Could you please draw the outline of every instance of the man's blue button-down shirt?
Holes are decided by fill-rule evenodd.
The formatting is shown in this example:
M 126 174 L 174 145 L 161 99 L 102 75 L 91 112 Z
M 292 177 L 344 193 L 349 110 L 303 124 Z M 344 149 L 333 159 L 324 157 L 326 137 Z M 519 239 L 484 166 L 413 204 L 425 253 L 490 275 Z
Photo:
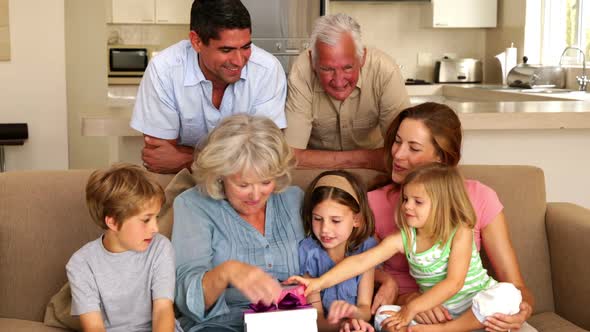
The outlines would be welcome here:
M 212 82 L 206 79 L 198 64 L 198 54 L 187 39 L 165 49 L 151 60 L 141 82 L 133 112 L 131 127 L 145 134 L 163 139 L 178 139 L 180 145 L 195 146 L 224 118 L 239 113 L 266 116 L 275 122 L 279 128 L 286 128 L 284 108 L 286 96 L 286 77 L 280 62 L 271 54 L 253 45 L 251 57 L 242 70 L 240 78 L 237 82 L 228 85 L 224 93 L 219 110 L 212 104 Z

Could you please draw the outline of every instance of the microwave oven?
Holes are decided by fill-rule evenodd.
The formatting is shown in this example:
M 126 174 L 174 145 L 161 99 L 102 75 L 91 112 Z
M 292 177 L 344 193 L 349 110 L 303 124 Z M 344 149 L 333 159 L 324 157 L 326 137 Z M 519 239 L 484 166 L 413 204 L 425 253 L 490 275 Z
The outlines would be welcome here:
M 142 77 L 147 67 L 149 61 L 153 52 L 153 50 L 147 47 L 133 46 L 110 46 L 108 49 L 108 74 L 109 78 L 114 77 Z

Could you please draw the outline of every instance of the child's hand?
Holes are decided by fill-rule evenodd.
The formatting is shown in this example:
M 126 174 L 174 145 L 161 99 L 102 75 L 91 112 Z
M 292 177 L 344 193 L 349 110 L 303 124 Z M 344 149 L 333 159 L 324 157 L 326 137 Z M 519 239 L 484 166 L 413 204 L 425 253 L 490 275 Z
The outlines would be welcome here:
M 319 278 L 307 278 L 300 276 L 291 276 L 283 283 L 286 284 L 294 284 L 296 283 L 304 285 L 306 287 L 305 290 L 304 295 L 307 296 L 313 293 L 317 293 L 321 291 L 322 290 L 320 280 Z
M 390 328 L 392 327 L 398 330 L 409 325 L 415 315 L 410 309 L 407 304 L 406 306 L 402 306 L 399 312 L 393 311 L 382 311 L 381 314 L 386 314 L 391 316 L 387 318 L 381 324 L 382 328 Z
M 371 314 L 375 315 L 380 306 L 393 304 L 397 298 L 399 290 L 397 282 L 388 273 L 382 271 L 376 272 L 381 274 L 383 279 L 379 287 L 374 296 L 371 307 Z
M 367 322 L 363 320 L 357 319 L 351 319 L 343 322 L 340 327 L 339 332 L 374 332 L 374 329 L 372 325 Z
M 327 319 L 329 323 L 334 324 L 338 323 L 342 318 L 357 318 L 358 309 L 356 306 L 349 303 L 345 301 L 339 300 L 335 300 L 330 306 L 328 310 L 328 314 Z

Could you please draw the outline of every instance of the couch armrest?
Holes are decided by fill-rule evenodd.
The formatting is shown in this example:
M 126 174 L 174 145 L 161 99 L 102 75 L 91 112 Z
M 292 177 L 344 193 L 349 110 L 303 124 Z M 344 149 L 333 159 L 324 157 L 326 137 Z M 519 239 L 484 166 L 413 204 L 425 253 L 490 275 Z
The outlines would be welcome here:
M 556 313 L 585 329 L 590 330 L 590 315 L 587 314 L 590 307 L 590 210 L 571 203 L 548 203 L 546 213 L 546 225 L 549 244 L 554 298 Z

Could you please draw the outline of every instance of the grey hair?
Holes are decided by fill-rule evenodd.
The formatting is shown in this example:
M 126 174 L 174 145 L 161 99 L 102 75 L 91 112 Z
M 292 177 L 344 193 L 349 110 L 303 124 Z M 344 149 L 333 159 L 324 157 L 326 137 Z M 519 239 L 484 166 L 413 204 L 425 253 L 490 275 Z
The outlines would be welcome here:
M 360 25 L 351 17 L 342 13 L 323 16 L 316 20 L 311 36 L 311 49 L 312 63 L 315 65 L 317 58 L 317 42 L 321 42 L 332 46 L 336 44 L 344 33 L 348 33 L 352 38 L 355 47 L 355 51 L 358 59 L 362 60 L 364 53 L 364 47 L 362 43 Z
M 225 199 L 223 177 L 246 171 L 251 171 L 261 179 L 272 179 L 276 181 L 275 192 L 279 192 L 285 189 L 291 182 L 291 171 L 295 165 L 295 158 L 293 152 L 286 142 L 283 134 L 273 121 L 266 117 L 238 114 L 223 119 L 220 123 L 209 135 L 202 150 L 198 152 L 193 167 L 193 176 L 200 191 L 214 199 Z

